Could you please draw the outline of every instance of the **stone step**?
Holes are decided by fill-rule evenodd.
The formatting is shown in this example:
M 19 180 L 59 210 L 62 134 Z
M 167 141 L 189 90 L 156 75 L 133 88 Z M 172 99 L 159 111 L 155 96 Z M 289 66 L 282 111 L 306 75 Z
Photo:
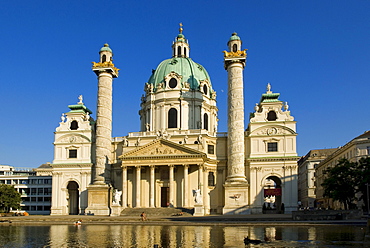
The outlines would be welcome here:
M 147 216 L 179 216 L 181 212 L 183 216 L 192 216 L 194 211 L 192 208 L 126 208 L 121 212 L 121 216 L 140 216 L 141 212 L 145 212 Z

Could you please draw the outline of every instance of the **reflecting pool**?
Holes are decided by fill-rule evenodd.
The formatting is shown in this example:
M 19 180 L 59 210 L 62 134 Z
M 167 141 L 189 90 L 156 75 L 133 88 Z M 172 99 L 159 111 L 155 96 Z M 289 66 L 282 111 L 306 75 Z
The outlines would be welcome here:
M 243 240 L 248 236 L 252 239 L 262 240 L 263 242 L 258 245 L 250 245 L 246 247 L 359 247 L 363 245 L 366 227 L 362 226 L 243 226 L 204 226 L 200 225 L 186 226 L 162 225 L 145 225 L 135 224 L 133 225 L 83 225 L 79 226 L 69 225 L 19 226 L 14 225 L 4 226 L 0 226 L 0 247 L 185 247 L 245 247 Z

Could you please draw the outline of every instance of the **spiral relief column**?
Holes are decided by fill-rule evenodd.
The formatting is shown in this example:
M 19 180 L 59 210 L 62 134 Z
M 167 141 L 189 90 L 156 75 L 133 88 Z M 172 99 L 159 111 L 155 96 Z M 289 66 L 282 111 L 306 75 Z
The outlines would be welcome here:
M 110 168 L 112 152 L 111 153 L 112 141 L 112 86 L 113 78 L 118 77 L 118 70 L 112 62 L 113 53 L 108 44 L 105 44 L 100 51 L 100 62 L 96 63 L 94 61 L 92 69 L 98 77 L 97 115 L 96 120 L 95 160 L 93 170 L 92 179 L 92 183 L 88 188 L 88 207 L 86 211 L 96 215 L 110 215 L 110 210 L 111 194 L 109 185 L 110 181 Z
M 228 161 L 227 165 L 228 169 L 228 174 L 224 185 L 225 189 L 225 205 L 223 211 L 224 214 L 244 214 L 249 213 L 248 206 L 248 183 L 246 179 L 245 172 L 244 120 L 243 74 L 243 70 L 245 66 L 247 54 L 246 55 L 246 50 L 241 51 L 241 46 L 242 42 L 235 32 L 233 33 L 228 43 L 229 51 L 224 51 L 224 66 L 228 73 L 228 137 L 227 141 L 228 147 Z

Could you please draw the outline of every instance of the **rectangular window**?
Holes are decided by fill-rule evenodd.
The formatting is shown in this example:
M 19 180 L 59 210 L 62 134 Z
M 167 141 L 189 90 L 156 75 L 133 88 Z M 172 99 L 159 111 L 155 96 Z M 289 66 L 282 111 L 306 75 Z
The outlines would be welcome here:
M 214 145 L 208 145 L 208 154 L 214 154 Z
M 370 155 L 370 146 L 368 146 L 367 149 L 367 155 Z
M 42 195 L 44 193 L 43 188 L 38 188 L 38 195 Z
M 36 195 L 37 193 L 37 189 L 35 188 L 31 188 L 31 195 Z
M 77 158 L 77 149 L 70 149 L 69 152 L 69 157 L 67 158 Z
M 268 147 L 267 151 L 270 152 L 277 152 L 278 150 L 278 143 L 276 142 L 270 142 L 266 145 L 268 145 Z
M 52 192 L 52 188 L 44 188 L 44 195 L 51 195 Z

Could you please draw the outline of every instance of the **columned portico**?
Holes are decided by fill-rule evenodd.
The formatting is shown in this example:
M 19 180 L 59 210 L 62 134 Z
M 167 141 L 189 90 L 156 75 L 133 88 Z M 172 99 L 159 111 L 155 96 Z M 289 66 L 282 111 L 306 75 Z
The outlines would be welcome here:
M 170 206 L 175 206 L 173 205 L 174 203 L 174 165 L 170 165 L 168 166 L 169 168 L 169 183 L 168 181 L 169 187 L 169 200 Z
M 189 193 L 188 189 L 189 187 L 189 182 L 188 175 L 189 165 L 185 164 L 183 165 L 184 173 L 184 190 L 183 188 L 184 194 L 184 201 L 183 203 L 184 207 L 188 207 L 189 205 L 188 199 Z
M 122 166 L 122 207 L 125 208 L 127 207 L 127 166 Z
M 141 167 L 142 166 L 138 165 L 136 167 L 136 203 L 135 207 L 140 208 L 141 206 Z
M 155 203 L 154 205 L 155 199 L 155 166 L 153 165 L 151 165 L 149 166 L 150 170 L 150 193 L 149 198 L 150 196 L 149 203 L 149 207 L 155 207 Z

